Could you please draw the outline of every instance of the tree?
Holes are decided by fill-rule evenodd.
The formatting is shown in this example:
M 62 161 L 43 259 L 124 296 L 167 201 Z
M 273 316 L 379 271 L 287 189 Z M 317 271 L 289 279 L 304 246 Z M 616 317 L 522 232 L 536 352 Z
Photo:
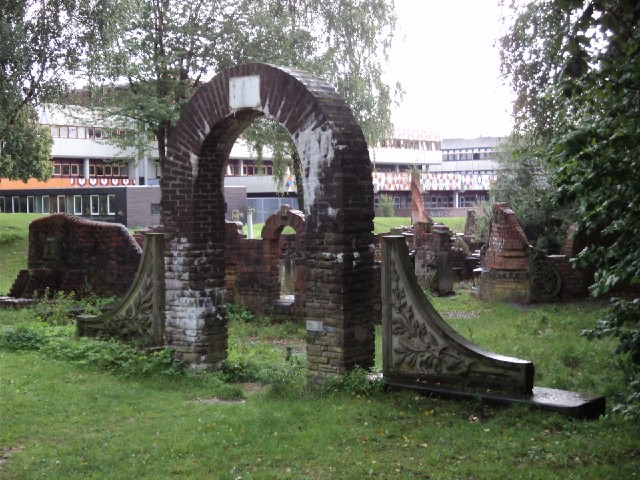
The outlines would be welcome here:
M 46 180 L 53 174 L 53 165 L 50 159 L 50 155 L 53 141 L 49 130 L 40 126 L 37 121 L 37 115 L 33 109 L 23 107 L 19 111 L 10 128 L 7 128 L 4 138 L 0 142 L 0 177 L 15 180 L 19 179 L 25 182 L 31 178 Z
M 67 85 L 65 78 L 70 78 L 100 28 L 99 23 L 102 18 L 102 3 L 86 0 L 1 0 L 0 8 L 0 177 L 25 180 L 31 177 L 44 179 L 51 175 L 50 158 L 51 140 L 39 126 L 34 108 L 39 104 L 57 99 Z
M 381 0 L 356 0 L 337 2 L 322 2 L 318 0 L 141 0 L 121 3 L 121 11 L 111 18 L 103 40 L 104 46 L 94 52 L 86 66 L 97 102 L 107 114 L 134 120 L 139 130 L 155 134 L 161 164 L 163 164 L 172 127 L 176 123 L 181 109 L 200 85 L 216 72 L 238 63 L 261 62 L 297 67 L 322 76 L 335 85 L 351 106 L 370 142 L 382 137 L 390 130 L 390 106 L 393 91 L 382 80 L 381 59 L 385 60 L 395 26 L 392 2 Z M 258 149 L 275 136 L 270 128 L 262 126 L 247 135 Z
M 490 190 L 495 201 L 507 203 L 515 212 L 528 239 L 534 246 L 551 254 L 562 253 L 569 225 L 573 223 L 574 217 L 571 204 L 561 207 L 554 201 L 553 196 L 557 188 L 554 176 L 555 170 L 538 152 L 539 147 L 531 135 L 525 136 L 514 133 L 507 138 L 496 151 L 496 158 L 500 166 L 497 172 L 497 178 Z
M 584 233 L 608 235 L 612 240 L 612 245 L 590 244 L 574 261 L 579 265 L 594 263 L 597 267 L 595 282 L 591 289 L 593 295 L 600 296 L 625 287 L 637 287 L 640 281 L 640 183 L 637 176 L 640 171 L 640 30 L 640 2 L 636 0 L 550 0 L 528 4 L 517 11 L 512 27 L 502 40 L 504 74 L 510 75 L 520 102 L 515 105 L 517 127 L 540 140 L 540 154 L 557 170 L 555 177 L 558 187 L 557 200 L 560 205 L 576 202 L 578 227 Z M 619 352 L 624 353 L 636 367 L 635 391 L 630 398 L 640 413 L 640 375 L 637 368 L 640 363 L 640 299 L 630 296 L 617 300 L 611 313 L 589 332 L 591 336 L 614 335 L 620 339 Z

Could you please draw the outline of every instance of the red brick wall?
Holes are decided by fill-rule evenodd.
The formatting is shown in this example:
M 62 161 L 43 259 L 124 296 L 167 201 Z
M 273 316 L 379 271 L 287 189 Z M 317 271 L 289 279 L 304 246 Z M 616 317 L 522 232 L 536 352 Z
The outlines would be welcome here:
M 21 273 L 22 280 L 14 285 L 10 295 L 27 297 L 47 287 L 53 290 L 74 291 L 82 295 L 88 285 L 91 292 L 106 296 L 125 294 L 134 279 L 142 252 L 134 238 L 123 225 L 89 220 L 68 214 L 54 214 L 32 221 L 29 230 L 29 258 L 28 263 L 29 273 Z

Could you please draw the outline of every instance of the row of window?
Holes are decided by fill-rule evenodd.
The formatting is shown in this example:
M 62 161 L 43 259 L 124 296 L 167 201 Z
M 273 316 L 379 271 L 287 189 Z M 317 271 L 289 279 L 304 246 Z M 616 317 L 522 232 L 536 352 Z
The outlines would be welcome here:
M 476 152 L 474 153 L 468 152 L 466 153 L 445 153 L 442 155 L 443 161 L 457 161 L 474 160 L 493 159 L 493 152 Z
M 111 165 L 106 164 L 102 165 L 91 164 L 89 167 L 89 177 L 128 177 L 129 171 L 127 165 L 119 165 L 115 164 Z M 54 176 L 84 176 L 84 165 L 77 163 L 54 163 Z
M 69 125 L 51 125 L 49 126 L 52 137 L 57 138 L 86 139 L 99 140 L 112 138 L 123 137 L 132 133 L 131 131 L 122 129 L 115 129 L 99 127 L 92 127 Z
M 457 205 L 455 203 L 455 195 L 451 192 L 431 192 L 423 195 L 423 200 L 425 208 L 452 208 L 457 207 L 461 208 L 477 206 L 483 202 L 489 202 L 489 194 L 485 192 L 459 194 Z M 411 195 L 393 195 L 394 199 L 394 208 L 399 209 L 406 209 L 411 208 Z M 374 206 L 379 207 L 379 199 L 376 195 L 374 198 Z
M 37 196 L 22 196 L 0 197 L 0 213 L 72 213 L 76 215 L 91 216 L 110 216 L 115 215 L 115 194 L 109 194 L 107 195 L 77 195 Z
M 384 139 L 379 142 L 379 146 L 382 148 L 411 149 L 418 150 L 435 151 L 440 150 L 440 142 L 436 141 L 422 140 L 394 139 Z
M 240 175 L 240 165 L 235 161 L 229 161 L 226 171 L 226 176 L 246 176 L 269 175 L 273 175 L 273 165 L 269 162 L 265 162 L 261 165 L 250 163 L 243 163 L 242 168 L 242 172 Z

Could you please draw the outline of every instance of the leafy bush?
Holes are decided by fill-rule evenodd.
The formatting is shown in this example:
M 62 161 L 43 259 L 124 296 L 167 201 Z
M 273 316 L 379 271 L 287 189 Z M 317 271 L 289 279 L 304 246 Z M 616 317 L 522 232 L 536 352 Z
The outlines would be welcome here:
M 0 331 L 0 348 L 18 351 L 36 351 L 41 349 L 46 342 L 46 336 L 43 329 L 33 326 L 20 325 L 15 327 L 7 327 Z
M 371 378 L 370 372 L 357 365 L 355 368 L 344 374 L 333 377 L 328 380 L 324 390 L 330 394 L 345 394 L 355 396 L 367 396 L 380 391 L 384 388 L 384 384 L 382 380 L 377 378 Z
M 0 331 L 0 348 L 11 350 L 36 350 L 48 358 L 68 361 L 80 365 L 90 366 L 129 376 L 147 376 L 154 375 L 173 376 L 183 374 L 184 370 L 181 364 L 174 361 L 171 350 L 165 349 L 147 353 L 136 348 L 113 340 L 105 340 L 82 337 L 76 339 L 74 329 L 71 325 L 54 327 L 46 326 L 40 323 L 34 323 L 6 327 Z
M 38 321 L 54 326 L 63 325 L 67 325 L 75 321 L 74 311 L 78 308 L 78 303 L 73 292 L 67 293 L 60 291 L 54 293 L 47 288 L 39 295 L 35 296 L 36 300 L 34 310 L 35 316 Z
M 306 370 L 304 365 L 297 356 L 293 355 L 291 347 L 288 347 L 284 364 L 279 370 L 271 370 L 271 375 L 263 378 L 270 386 L 268 393 L 272 396 L 280 398 L 292 397 L 299 397 L 304 395 L 306 390 Z
M 395 206 L 394 199 L 392 196 L 385 194 L 381 194 L 379 197 L 379 207 L 385 217 L 393 217 L 395 212 L 394 208 Z
M 640 297 L 632 301 L 621 298 L 613 298 L 611 308 L 605 317 L 598 321 L 595 328 L 581 331 L 583 335 L 590 339 L 616 337 L 619 341 L 614 353 L 620 355 L 625 359 L 624 366 L 629 371 L 630 381 L 628 387 L 628 392 L 624 404 L 616 406 L 613 410 L 630 417 L 640 417 Z

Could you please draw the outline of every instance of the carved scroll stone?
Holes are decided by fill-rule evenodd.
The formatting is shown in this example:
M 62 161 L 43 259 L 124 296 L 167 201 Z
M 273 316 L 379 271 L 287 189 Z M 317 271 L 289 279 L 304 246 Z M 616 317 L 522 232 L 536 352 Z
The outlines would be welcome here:
M 82 315 L 77 318 L 77 330 L 79 335 L 93 336 L 100 333 L 128 340 L 135 340 L 144 346 L 162 346 L 164 342 L 164 249 L 163 234 L 157 233 L 146 233 L 145 238 L 145 248 L 133 284 L 123 299 L 111 310 L 98 316 Z
M 445 385 L 459 389 L 479 389 L 525 394 L 532 392 L 534 368 L 531 362 L 495 354 L 484 350 L 466 340 L 446 324 L 419 287 L 410 262 L 406 243 L 402 236 L 388 236 L 383 239 L 382 289 L 383 303 L 383 375 L 388 382 L 405 384 L 409 382 L 424 384 Z
M 538 253 L 532 256 L 530 271 L 530 292 L 532 301 L 546 302 L 551 301 L 558 300 L 562 287 L 562 277 L 557 267 L 550 261 L 546 258 L 544 254 Z

